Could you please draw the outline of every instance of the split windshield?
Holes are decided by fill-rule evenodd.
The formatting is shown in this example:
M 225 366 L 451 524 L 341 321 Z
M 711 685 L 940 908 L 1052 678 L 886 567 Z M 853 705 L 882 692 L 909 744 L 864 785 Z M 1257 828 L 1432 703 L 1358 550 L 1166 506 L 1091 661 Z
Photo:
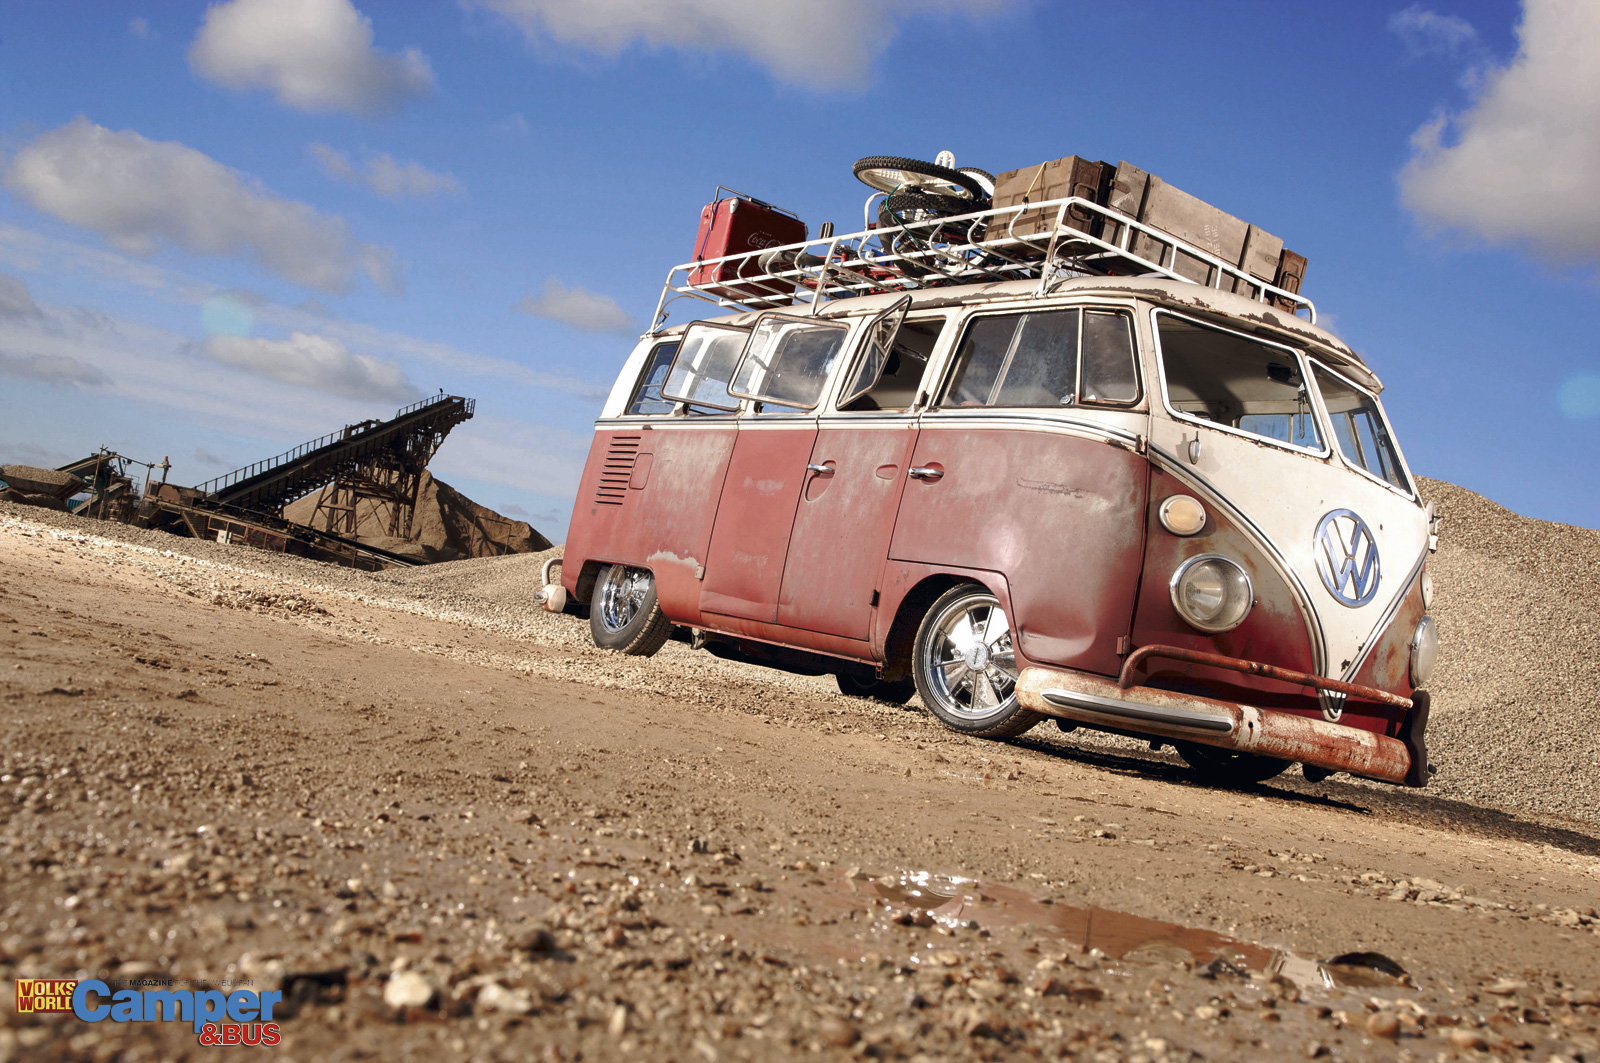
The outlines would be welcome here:
M 1169 406 L 1180 415 L 1293 447 L 1319 452 L 1325 451 L 1299 357 L 1294 351 L 1164 313 L 1157 315 L 1160 349 Z
M 1352 464 L 1385 481 L 1400 490 L 1409 492 L 1410 488 L 1396 449 L 1374 398 L 1319 364 L 1313 363 L 1313 372 L 1331 421 L 1333 434 L 1344 457 Z

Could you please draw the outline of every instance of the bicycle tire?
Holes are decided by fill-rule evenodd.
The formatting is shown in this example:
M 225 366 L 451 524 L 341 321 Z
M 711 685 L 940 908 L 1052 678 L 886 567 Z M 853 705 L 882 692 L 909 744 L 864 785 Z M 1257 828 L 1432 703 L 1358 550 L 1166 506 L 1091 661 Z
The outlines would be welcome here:
M 893 194 L 904 188 L 934 188 L 938 194 L 975 199 L 985 197 L 981 185 L 967 174 L 929 162 L 901 157 L 873 156 L 857 160 L 852 167 L 855 176 L 870 187 Z

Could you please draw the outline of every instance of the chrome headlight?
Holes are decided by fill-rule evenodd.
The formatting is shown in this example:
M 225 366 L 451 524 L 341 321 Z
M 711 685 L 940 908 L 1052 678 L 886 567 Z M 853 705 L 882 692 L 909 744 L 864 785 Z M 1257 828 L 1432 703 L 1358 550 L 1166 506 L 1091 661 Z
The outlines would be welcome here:
M 1438 637 L 1436 625 L 1429 616 L 1424 616 L 1418 623 L 1410 643 L 1410 677 L 1413 687 L 1421 687 L 1425 685 L 1435 665 L 1438 651 Z
M 1170 586 L 1172 602 L 1179 615 L 1190 625 L 1203 632 L 1220 633 L 1231 630 L 1244 621 L 1253 603 L 1253 590 L 1247 573 L 1235 562 L 1219 555 L 1201 555 L 1185 561 L 1173 576 Z

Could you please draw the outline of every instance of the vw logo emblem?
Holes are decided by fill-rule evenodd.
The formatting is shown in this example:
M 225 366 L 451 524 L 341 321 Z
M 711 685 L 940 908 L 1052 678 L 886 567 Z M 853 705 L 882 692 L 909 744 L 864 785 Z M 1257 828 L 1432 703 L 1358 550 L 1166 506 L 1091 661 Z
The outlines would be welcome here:
M 1359 607 L 1370 601 L 1376 593 L 1380 580 L 1379 554 L 1375 538 L 1366 523 L 1355 513 L 1346 508 L 1328 512 L 1319 522 L 1314 537 L 1314 549 L 1318 571 L 1327 590 L 1342 604 L 1349 607 Z

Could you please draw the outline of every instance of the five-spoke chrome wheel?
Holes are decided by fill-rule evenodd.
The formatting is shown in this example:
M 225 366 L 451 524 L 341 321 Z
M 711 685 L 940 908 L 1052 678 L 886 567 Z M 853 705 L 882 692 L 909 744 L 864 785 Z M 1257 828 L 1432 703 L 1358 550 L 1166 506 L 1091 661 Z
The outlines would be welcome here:
M 913 674 L 923 702 L 944 724 L 965 732 L 990 736 L 1018 735 L 1043 718 L 1017 704 L 1015 689 L 1018 675 L 1010 624 L 997 598 L 979 585 L 969 584 L 953 588 L 933 604 L 920 627 L 913 652 Z

